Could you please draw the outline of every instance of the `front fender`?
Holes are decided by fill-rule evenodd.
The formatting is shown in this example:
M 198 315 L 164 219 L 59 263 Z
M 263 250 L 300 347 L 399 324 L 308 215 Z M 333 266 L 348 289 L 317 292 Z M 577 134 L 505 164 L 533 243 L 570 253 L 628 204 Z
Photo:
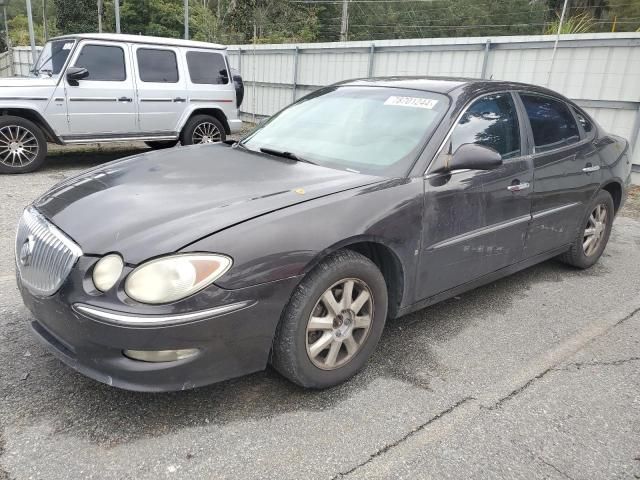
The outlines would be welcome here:
M 186 247 L 183 251 L 206 251 L 223 253 L 233 257 L 233 267 L 216 283 L 224 289 L 237 289 L 305 274 L 327 255 L 344 246 L 362 241 L 371 241 L 383 244 L 394 252 L 401 264 L 405 277 L 403 299 L 408 300 L 414 293 L 408 289 L 413 286 L 417 264 L 416 253 L 420 247 L 422 224 L 422 200 L 423 192 L 421 179 L 396 179 L 331 195 L 280 210 L 245 222 L 215 234 Z

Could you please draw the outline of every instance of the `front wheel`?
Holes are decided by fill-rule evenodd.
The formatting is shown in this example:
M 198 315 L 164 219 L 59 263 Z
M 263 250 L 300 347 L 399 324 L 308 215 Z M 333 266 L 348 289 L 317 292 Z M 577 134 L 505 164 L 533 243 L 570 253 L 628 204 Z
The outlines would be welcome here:
M 47 144 L 46 139 L 41 129 L 31 121 L 20 117 L 10 116 L 0 116 L 0 173 L 25 173 L 33 171 L 41 166 L 47 156 Z
M 283 313 L 275 338 L 271 363 L 283 375 L 299 385 L 314 388 L 325 388 L 339 384 L 354 375 L 364 366 L 378 343 L 384 327 L 387 311 L 387 290 L 384 278 L 375 264 L 361 254 L 348 250 L 341 250 L 328 257 L 313 269 L 298 286 Z
M 226 139 L 225 129 L 219 120 L 212 116 L 208 115 L 196 115 L 188 121 L 183 130 L 180 139 L 182 145 L 217 143 L 224 142 Z
M 595 264 L 601 256 L 608 242 L 611 233 L 614 216 L 614 204 L 611 196 L 606 190 L 601 190 L 596 196 L 589 206 L 586 217 L 583 221 L 579 232 L 569 250 L 564 254 L 559 257 L 562 261 L 576 267 L 584 269 L 588 268 Z

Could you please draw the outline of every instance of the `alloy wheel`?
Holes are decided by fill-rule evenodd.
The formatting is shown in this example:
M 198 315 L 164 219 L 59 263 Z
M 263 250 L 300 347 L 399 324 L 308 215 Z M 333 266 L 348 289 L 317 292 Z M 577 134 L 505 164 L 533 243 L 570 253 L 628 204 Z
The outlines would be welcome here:
M 331 370 L 342 367 L 352 359 L 360 350 L 364 344 L 370 331 L 374 310 L 373 296 L 369 287 L 363 280 L 352 278 L 348 278 L 339 281 L 326 290 L 321 296 L 314 307 L 308 321 L 306 331 L 306 349 L 309 358 L 316 367 L 325 370 Z
M 192 137 L 192 143 L 195 144 L 213 143 L 217 143 L 221 141 L 221 133 L 216 125 L 210 122 L 202 122 L 197 125 L 193 132 Z
M 588 219 L 583 236 L 583 251 L 586 256 L 593 256 L 597 251 L 601 244 L 607 228 L 607 210 L 606 206 L 602 204 L 598 204 L 591 213 Z
M 22 167 L 31 163 L 37 158 L 39 150 L 38 142 L 34 134 L 29 130 L 21 126 L 15 125 L 8 125 L 0 128 L 0 163 L 10 167 Z

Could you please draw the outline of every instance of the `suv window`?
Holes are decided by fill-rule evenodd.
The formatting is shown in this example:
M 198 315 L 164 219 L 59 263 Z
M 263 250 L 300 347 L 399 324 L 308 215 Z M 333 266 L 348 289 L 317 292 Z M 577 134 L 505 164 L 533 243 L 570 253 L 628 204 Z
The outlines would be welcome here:
M 565 103 L 548 97 L 525 94 L 520 94 L 531 124 L 534 138 L 535 147 L 537 152 L 543 152 L 578 142 L 580 138 L 578 127 L 573 116 Z
M 74 66 L 79 67 L 83 67 L 88 70 L 89 75 L 85 80 L 110 81 L 122 81 L 126 80 L 126 76 L 124 52 L 122 48 L 117 46 L 97 45 L 85 45 L 78 56 Z
M 210 52 L 188 51 L 186 56 L 190 79 L 193 84 L 227 84 L 229 80 L 226 63 L 223 56 L 218 53 Z
M 141 48 L 136 51 L 140 80 L 144 82 L 169 83 L 178 83 L 178 70 L 176 56 L 174 52 L 169 50 L 151 49 Z
M 593 129 L 592 123 L 590 121 L 587 117 L 580 112 L 574 109 L 573 110 L 578 120 L 578 121 L 581 125 L 586 133 L 590 133 Z
M 520 131 L 515 104 L 510 94 L 505 93 L 486 96 L 475 101 L 467 110 L 461 118 L 452 133 L 451 140 L 451 153 L 455 152 L 462 144 L 472 143 L 490 147 L 502 155 L 505 159 L 517 157 L 521 155 Z

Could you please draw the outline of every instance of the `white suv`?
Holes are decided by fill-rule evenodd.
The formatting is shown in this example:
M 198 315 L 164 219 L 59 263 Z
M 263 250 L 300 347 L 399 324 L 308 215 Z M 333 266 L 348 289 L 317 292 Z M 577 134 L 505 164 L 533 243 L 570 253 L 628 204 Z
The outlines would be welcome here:
M 237 114 L 244 92 L 241 76 L 231 74 L 224 46 L 201 42 L 141 36 L 108 34 L 84 34 L 58 37 L 47 42 L 29 78 L 0 79 L 0 173 L 19 173 L 33 171 L 44 162 L 47 151 L 47 142 L 66 144 L 143 140 L 154 149 L 173 146 L 180 141 L 183 145 L 224 141 L 227 134 L 239 131 L 241 124 Z

